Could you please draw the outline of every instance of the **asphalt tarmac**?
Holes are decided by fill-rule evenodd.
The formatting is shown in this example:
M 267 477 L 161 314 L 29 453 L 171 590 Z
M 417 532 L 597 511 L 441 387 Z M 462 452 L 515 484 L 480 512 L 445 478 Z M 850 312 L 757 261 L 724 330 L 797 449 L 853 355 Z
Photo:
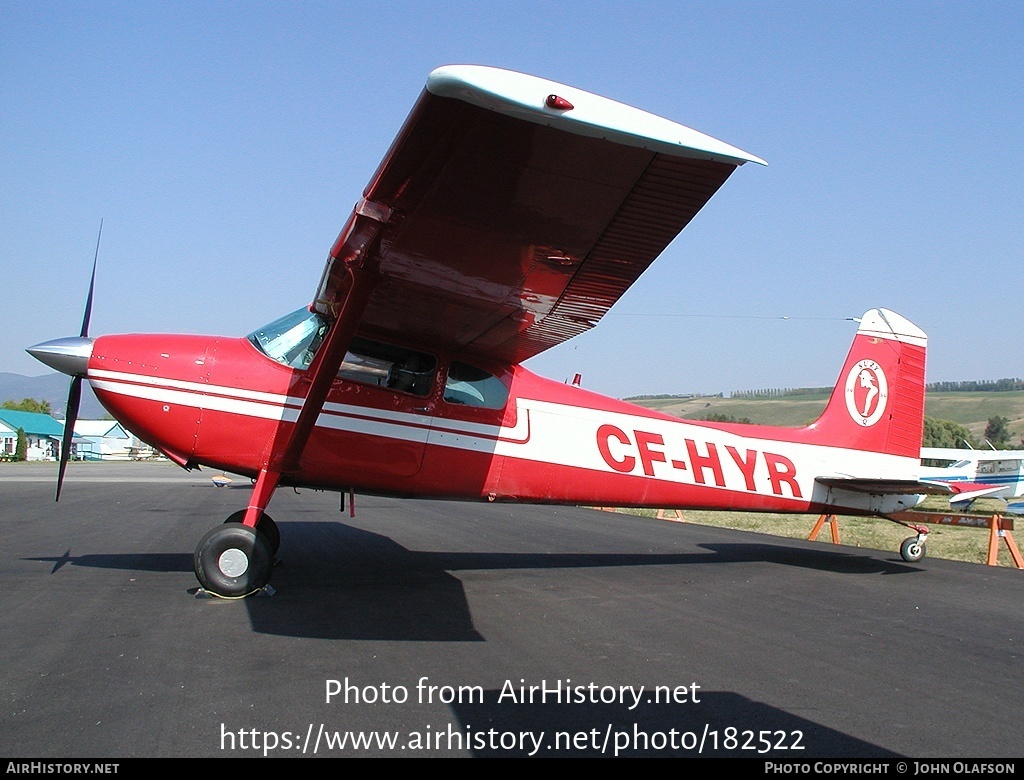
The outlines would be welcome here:
M 71 464 L 60 504 L 53 504 L 54 465 L 0 464 L 1 754 L 6 757 L 453 756 L 723 755 L 804 760 L 819 757 L 1021 757 L 1024 753 L 1021 653 L 1024 637 L 1024 572 L 934 559 L 906 565 L 895 551 L 870 551 L 573 508 L 407 501 L 357 496 L 355 519 L 340 511 L 338 494 L 280 490 L 269 507 L 282 532 L 281 561 L 271 580 L 276 594 L 235 601 L 197 598 L 191 557 L 198 538 L 248 501 L 248 479 L 217 489 L 208 471 L 189 474 L 165 463 L 146 464 Z

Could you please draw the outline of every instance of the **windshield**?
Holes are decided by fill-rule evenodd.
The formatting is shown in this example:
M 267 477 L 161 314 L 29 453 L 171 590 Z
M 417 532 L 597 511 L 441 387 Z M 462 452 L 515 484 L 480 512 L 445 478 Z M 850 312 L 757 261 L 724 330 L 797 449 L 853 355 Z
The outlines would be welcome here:
M 303 308 L 278 319 L 268 325 L 253 332 L 248 337 L 251 343 L 273 360 L 296 369 L 306 369 L 310 364 L 328 329 L 328 324 L 321 315 Z

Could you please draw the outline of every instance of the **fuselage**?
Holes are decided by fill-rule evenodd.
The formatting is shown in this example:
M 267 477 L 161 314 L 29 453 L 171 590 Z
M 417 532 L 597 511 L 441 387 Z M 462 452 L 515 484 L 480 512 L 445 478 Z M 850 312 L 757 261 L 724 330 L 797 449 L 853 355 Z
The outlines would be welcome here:
M 494 365 L 462 355 L 422 351 L 414 347 L 376 344 L 348 356 L 302 452 L 299 470 L 283 475 L 286 484 L 407 496 L 574 504 L 786 511 L 825 511 L 840 506 L 850 513 L 887 513 L 915 504 L 914 497 L 872 496 L 828 488 L 815 482 L 816 475 L 905 473 L 910 458 L 822 443 L 814 426 L 798 429 L 690 422 L 538 376 L 519 365 Z M 263 345 L 255 334 L 247 338 L 136 334 L 96 338 L 88 364 L 87 377 L 104 406 L 129 429 L 185 467 L 204 466 L 255 476 L 282 444 L 303 403 L 309 380 L 302 366 L 309 358 Z

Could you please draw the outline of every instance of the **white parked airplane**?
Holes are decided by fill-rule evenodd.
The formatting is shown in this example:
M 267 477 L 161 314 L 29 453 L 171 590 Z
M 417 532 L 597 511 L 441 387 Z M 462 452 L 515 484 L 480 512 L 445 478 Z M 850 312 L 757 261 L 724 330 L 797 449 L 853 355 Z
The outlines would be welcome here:
M 1000 498 L 1005 500 L 1024 496 L 1024 450 L 987 450 L 936 448 L 921 448 L 921 460 L 938 460 L 951 462 L 945 467 L 921 466 L 921 481 L 948 485 L 954 493 L 949 502 L 955 509 L 980 498 Z M 1008 504 L 1008 510 L 1024 514 L 1024 504 Z

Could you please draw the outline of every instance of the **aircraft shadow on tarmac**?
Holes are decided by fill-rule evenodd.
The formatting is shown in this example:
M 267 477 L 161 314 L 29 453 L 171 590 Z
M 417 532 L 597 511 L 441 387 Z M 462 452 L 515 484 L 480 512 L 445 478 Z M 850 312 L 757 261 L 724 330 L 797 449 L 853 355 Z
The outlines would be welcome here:
M 407 549 L 386 536 L 339 523 L 281 522 L 284 541 L 272 581 L 276 593 L 273 598 L 256 597 L 245 600 L 254 630 L 261 633 L 312 638 L 411 641 L 484 641 L 474 625 L 462 582 L 451 572 L 530 569 L 544 570 L 766 562 L 847 574 L 892 574 L 919 571 L 912 567 L 863 555 L 753 543 L 703 544 L 708 553 L 576 553 L 427 552 Z M 191 553 L 125 553 L 72 556 L 70 550 L 57 557 L 35 557 L 28 560 L 53 563 L 52 574 L 67 566 L 145 572 L 192 572 L 193 561 Z
M 921 572 L 922 568 L 894 560 L 884 560 L 868 555 L 861 555 L 827 549 L 811 549 L 804 547 L 764 544 L 733 543 L 713 544 L 706 543 L 699 545 L 715 554 L 707 560 L 722 563 L 749 562 L 766 562 L 843 574 L 907 574 Z
M 59 557 L 31 557 L 22 560 L 54 563 L 50 574 L 56 573 L 68 565 L 92 568 L 146 572 L 171 572 L 192 570 L 192 554 L 182 553 L 95 554 L 72 557 L 70 549 Z
M 696 756 L 703 740 L 703 756 L 739 756 L 762 759 L 768 757 L 802 760 L 809 757 L 880 758 L 899 757 L 897 753 L 732 692 L 699 692 L 699 703 L 665 704 L 643 700 L 632 711 L 620 703 L 559 703 L 550 697 L 547 703 L 511 703 L 508 697 L 499 702 L 500 690 L 485 690 L 482 702 L 450 704 L 457 721 L 449 730 L 463 734 L 464 744 L 474 756 L 495 757 L 526 756 L 535 750 L 536 742 L 526 738 L 522 747 L 512 738 L 526 732 L 545 735 L 543 745 L 535 754 L 550 757 L 569 754 L 575 757 L 615 755 L 616 744 L 621 748 L 620 756 Z M 433 732 L 442 734 L 442 745 L 447 745 L 448 731 L 436 725 Z

